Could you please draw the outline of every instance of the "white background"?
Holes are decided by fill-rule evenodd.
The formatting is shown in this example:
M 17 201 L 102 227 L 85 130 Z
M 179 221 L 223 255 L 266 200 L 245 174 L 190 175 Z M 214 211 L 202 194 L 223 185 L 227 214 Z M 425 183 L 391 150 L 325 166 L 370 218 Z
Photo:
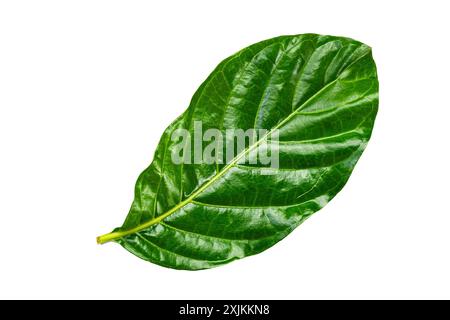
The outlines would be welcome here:
M 17 1 L 0 2 L 0 298 L 81 298 L 212 299 L 417 298 L 450 298 L 449 126 L 450 116 L 449 12 L 448 1 L 194 1 Z M 186 108 L 194 91 L 221 60 L 247 45 L 274 36 L 309 32 L 352 37 L 372 46 L 379 72 L 380 90 L 380 107 L 372 139 L 344 190 L 326 207 L 277 245 L 261 254 L 215 269 L 197 272 L 169 270 L 140 260 L 113 243 L 98 247 L 94 238 L 121 224 L 129 209 L 137 176 L 150 162 L 159 137 L 167 125 Z

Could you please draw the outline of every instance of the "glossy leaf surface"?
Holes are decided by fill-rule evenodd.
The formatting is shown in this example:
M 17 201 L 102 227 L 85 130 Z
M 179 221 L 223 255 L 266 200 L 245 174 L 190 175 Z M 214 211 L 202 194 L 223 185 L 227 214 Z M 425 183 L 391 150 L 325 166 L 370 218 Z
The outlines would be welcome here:
M 378 107 L 378 83 L 376 69 L 369 47 L 357 41 L 346 38 L 306 34 L 273 38 L 250 46 L 221 62 L 195 93 L 187 110 L 166 129 L 156 150 L 153 162 L 139 177 L 135 189 L 135 199 L 124 224 L 114 232 L 99 238 L 99 242 L 115 241 L 140 258 L 170 268 L 194 270 L 209 268 L 264 251 L 282 239 L 312 214 L 327 204 L 341 189 L 347 181 L 371 134 Z M 195 121 L 202 121 L 204 128 L 234 129 L 263 128 L 270 134 L 245 148 L 247 155 L 262 148 L 261 140 L 271 141 L 271 133 L 278 130 L 279 169 L 257 165 L 241 164 L 238 158 L 228 164 L 174 164 L 171 157 L 175 144 L 170 135 L 177 129 L 182 128 L 192 131 Z

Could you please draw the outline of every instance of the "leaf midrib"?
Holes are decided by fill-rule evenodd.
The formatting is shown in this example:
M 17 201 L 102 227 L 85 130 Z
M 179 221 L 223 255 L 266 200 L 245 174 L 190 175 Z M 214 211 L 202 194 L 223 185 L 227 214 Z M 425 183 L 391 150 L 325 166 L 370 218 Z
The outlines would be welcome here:
M 240 161 L 245 155 L 261 145 L 262 142 L 270 136 L 273 132 L 281 127 L 294 117 L 302 108 L 319 95 L 329 87 L 338 81 L 341 74 L 367 55 L 371 53 L 370 48 L 367 52 L 358 58 L 349 65 L 332 81 L 327 84 L 309 98 L 297 108 L 282 121 L 273 128 L 260 139 L 252 145 L 245 149 L 238 155 L 229 164 L 225 166 L 210 180 L 205 183 L 187 198 L 171 209 L 159 216 L 130 229 L 121 231 L 116 231 L 97 238 L 97 243 L 104 243 L 119 239 L 129 235 L 137 233 L 159 223 L 188 204 L 189 204 L 198 196 L 210 186 L 224 175 Z

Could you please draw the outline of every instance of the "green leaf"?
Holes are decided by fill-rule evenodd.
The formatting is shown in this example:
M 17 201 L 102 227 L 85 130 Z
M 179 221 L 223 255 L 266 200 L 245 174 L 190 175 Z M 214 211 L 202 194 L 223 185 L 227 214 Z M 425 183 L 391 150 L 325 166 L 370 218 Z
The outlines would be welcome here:
M 378 85 L 377 74 L 370 47 L 349 38 L 305 34 L 278 37 L 251 45 L 221 62 L 195 93 L 188 109 L 165 130 L 156 151 L 153 162 L 139 177 L 135 189 L 135 198 L 123 226 L 108 234 L 98 238 L 99 243 L 115 241 L 140 258 L 169 268 L 195 270 L 213 267 L 264 251 L 282 239 L 312 214 L 327 204 L 344 186 L 370 137 L 378 107 Z M 195 121 L 202 121 L 203 129 L 218 128 L 223 134 L 228 129 L 267 129 L 267 134 L 247 143 L 244 150 L 226 164 L 176 164 L 171 160 L 178 143 L 171 138 L 176 129 L 186 129 L 194 135 Z M 279 152 L 279 169 L 259 163 L 246 164 L 242 160 L 262 151 L 263 147 Z M 274 136 L 276 131 L 279 135 L 277 141 Z

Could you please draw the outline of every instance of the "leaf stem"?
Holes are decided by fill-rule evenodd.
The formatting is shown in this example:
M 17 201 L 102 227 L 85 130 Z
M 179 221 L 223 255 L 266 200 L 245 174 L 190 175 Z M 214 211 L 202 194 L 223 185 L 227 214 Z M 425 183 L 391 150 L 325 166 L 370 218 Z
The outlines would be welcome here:
M 114 240 L 121 237 L 121 232 L 110 232 L 112 233 L 105 234 L 97 237 L 97 243 L 99 244 L 103 244 Z

